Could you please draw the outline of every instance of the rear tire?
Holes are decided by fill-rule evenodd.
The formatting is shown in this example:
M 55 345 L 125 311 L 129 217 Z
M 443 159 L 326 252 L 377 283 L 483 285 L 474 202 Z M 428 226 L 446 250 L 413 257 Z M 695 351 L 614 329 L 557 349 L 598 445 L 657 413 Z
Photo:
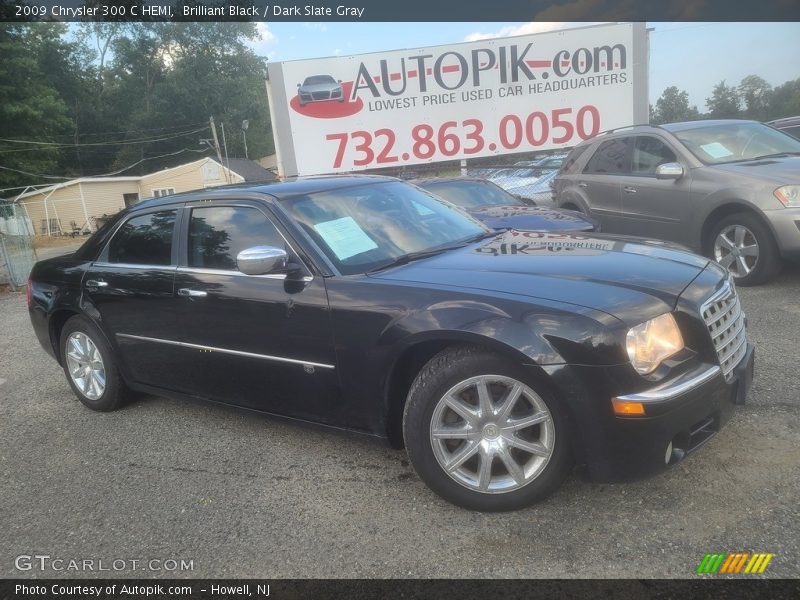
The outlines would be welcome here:
M 770 230 L 756 216 L 746 213 L 737 213 L 728 216 L 719 221 L 712 230 L 709 245 L 709 254 L 711 258 L 730 270 L 736 284 L 742 286 L 752 286 L 764 283 L 776 276 L 781 270 L 782 262 L 779 250 Z
M 60 346 L 62 359 L 62 364 L 68 383 L 79 400 L 87 407 L 96 411 L 107 412 L 115 410 L 125 404 L 131 396 L 120 375 L 115 358 L 103 335 L 95 325 L 84 316 L 76 315 L 67 320 L 61 332 Z
M 417 473 L 432 490 L 446 500 L 467 509 L 481 511 L 504 511 L 520 509 L 549 496 L 560 486 L 572 463 L 568 426 L 565 412 L 547 388 L 534 378 L 527 369 L 491 352 L 472 346 L 455 346 L 443 350 L 425 365 L 411 386 L 404 412 L 403 433 L 408 455 Z

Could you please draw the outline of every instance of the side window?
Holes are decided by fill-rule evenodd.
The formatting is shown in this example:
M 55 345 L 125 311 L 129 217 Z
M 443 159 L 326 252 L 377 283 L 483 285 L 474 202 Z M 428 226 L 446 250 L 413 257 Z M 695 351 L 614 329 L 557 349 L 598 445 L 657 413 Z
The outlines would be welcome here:
M 659 165 L 678 161 L 675 153 L 663 142 L 655 137 L 645 136 L 637 136 L 635 140 L 632 157 L 632 171 L 634 174 L 655 176 L 656 169 Z
M 111 240 L 109 247 L 108 260 L 112 263 L 120 263 L 150 265 L 170 265 L 173 233 L 176 217 L 176 210 L 169 210 L 132 217 L 123 224 Z
M 577 171 L 577 161 L 585 152 L 590 147 L 588 144 L 583 146 L 578 146 L 571 151 L 560 167 L 560 174 L 570 174 Z
M 591 174 L 624 174 L 630 172 L 630 167 L 627 154 L 629 138 L 616 138 L 602 142 L 584 169 L 584 173 Z
M 188 241 L 188 267 L 230 270 L 238 270 L 236 258 L 241 251 L 254 246 L 272 246 L 285 249 L 285 243 L 281 235 L 269 219 L 259 209 L 247 207 L 204 207 L 192 209 Z

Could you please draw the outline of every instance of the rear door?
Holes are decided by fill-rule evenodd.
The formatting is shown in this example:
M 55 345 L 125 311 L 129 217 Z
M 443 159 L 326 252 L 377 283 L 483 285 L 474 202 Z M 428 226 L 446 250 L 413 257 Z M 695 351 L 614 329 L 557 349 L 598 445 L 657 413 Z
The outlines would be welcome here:
M 195 364 L 192 394 L 213 400 L 310 420 L 328 422 L 335 419 L 338 384 L 325 281 L 300 259 L 268 208 L 260 202 L 231 200 L 188 205 L 181 240 L 180 265 L 177 272 L 175 288 L 180 308 L 181 339 Z M 284 249 L 299 270 L 257 276 L 247 275 L 238 270 L 236 258 L 241 251 L 256 246 L 270 246 Z
M 690 169 L 684 164 L 684 176 L 677 180 L 661 180 L 656 178 L 656 169 L 660 164 L 680 162 L 678 155 L 666 141 L 657 136 L 649 135 L 640 135 L 633 138 L 630 176 L 626 178 L 622 185 L 623 223 L 621 232 L 626 234 L 687 243 L 691 229 L 686 221 L 690 213 Z
M 177 247 L 175 243 L 181 211 L 180 207 L 162 208 L 136 213 L 122 222 L 96 261 L 91 266 L 82 281 L 86 313 L 98 323 L 106 334 L 112 346 L 116 348 L 123 370 L 130 380 L 148 385 L 170 389 L 181 388 L 182 370 L 179 365 L 182 358 L 181 353 L 176 347 L 157 342 L 160 340 L 175 340 L 179 335 L 174 290 L 174 279 L 177 266 Z
M 601 223 L 603 231 L 610 232 L 620 231 L 622 226 L 622 185 L 630 170 L 630 138 L 625 137 L 612 139 L 602 142 L 587 163 L 582 174 L 575 176 L 579 188 L 589 207 L 591 212 Z

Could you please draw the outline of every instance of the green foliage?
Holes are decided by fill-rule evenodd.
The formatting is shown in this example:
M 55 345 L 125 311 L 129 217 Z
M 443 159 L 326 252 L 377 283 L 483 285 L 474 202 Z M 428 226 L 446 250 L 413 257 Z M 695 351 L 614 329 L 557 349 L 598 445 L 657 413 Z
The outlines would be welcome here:
M 699 112 L 695 106 L 689 106 L 689 97 L 687 92 L 680 90 L 675 86 L 667 87 L 657 101 L 654 109 L 651 105 L 651 123 L 658 124 L 694 120 L 699 118 Z
M 41 65 L 48 44 L 57 32 L 53 27 L 44 28 L 37 24 L 22 24 L 2 23 L 0 27 L 0 127 L 0 138 L 13 139 L 29 139 L 32 131 L 38 132 L 37 139 L 45 139 L 62 134 L 68 130 L 70 124 L 65 103 L 53 86 L 49 84 Z M 46 146 L 11 144 L 0 142 L 0 164 L 7 169 L 37 173 L 55 171 L 58 165 L 59 153 L 56 148 Z M 0 187 L 24 185 L 32 182 L 30 176 L 7 170 L 0 170 Z
M 73 176 L 103 174 L 140 163 L 123 173 L 133 175 L 170 167 L 211 153 L 199 140 L 211 137 L 209 129 L 185 135 L 178 134 L 207 127 L 209 116 L 214 116 L 219 128 L 224 123 L 229 157 L 244 157 L 242 121 L 248 119 L 247 144 L 251 158 L 274 153 L 265 87 L 266 62 L 252 51 L 247 43 L 259 37 L 254 23 L 82 23 L 69 26 L 51 23 L 0 25 L 0 129 L 2 138 L 54 142 L 51 146 L 0 142 L 0 165 L 33 173 Z M 0 188 L 50 181 L 0 170 Z
M 737 118 L 741 117 L 740 111 L 741 103 L 738 89 L 734 86 L 728 86 L 724 80 L 714 86 L 711 97 L 707 98 L 706 103 L 709 109 L 709 117 L 718 119 Z

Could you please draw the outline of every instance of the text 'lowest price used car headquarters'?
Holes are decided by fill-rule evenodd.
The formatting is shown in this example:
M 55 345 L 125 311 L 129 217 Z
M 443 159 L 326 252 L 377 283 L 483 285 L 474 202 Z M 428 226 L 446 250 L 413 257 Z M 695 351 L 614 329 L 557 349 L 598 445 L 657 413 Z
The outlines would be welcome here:
M 374 436 L 405 447 L 419 476 L 439 495 L 468 509 L 503 510 L 520 508 L 555 491 L 574 461 L 585 465 L 594 479 L 613 480 L 642 476 L 673 465 L 716 433 L 746 396 L 753 374 L 754 352 L 746 337 L 746 320 L 729 273 L 714 262 L 668 244 L 596 233 L 542 232 L 491 229 L 451 204 L 405 182 L 373 176 L 343 176 L 292 180 L 271 185 L 228 187 L 146 201 L 115 216 L 74 254 L 37 263 L 28 284 L 29 315 L 42 346 L 62 365 L 70 386 L 86 407 L 111 411 L 139 392 L 220 403 Z

